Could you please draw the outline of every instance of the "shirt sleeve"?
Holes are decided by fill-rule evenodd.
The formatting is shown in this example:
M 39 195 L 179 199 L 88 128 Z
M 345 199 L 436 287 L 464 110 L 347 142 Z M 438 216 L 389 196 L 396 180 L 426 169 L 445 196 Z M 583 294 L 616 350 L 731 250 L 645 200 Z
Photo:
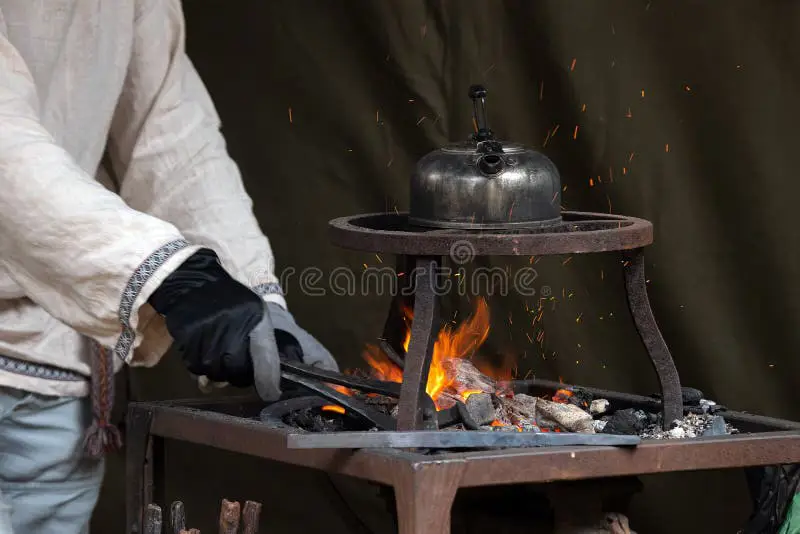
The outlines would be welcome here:
M 286 306 L 275 270 L 271 244 L 261 230 L 253 212 L 252 200 L 245 190 L 238 166 L 228 154 L 219 116 L 205 87 L 185 51 L 185 21 L 179 0 L 137 0 L 134 47 L 128 74 L 111 129 L 109 156 L 120 186 L 121 197 L 132 207 L 174 224 L 192 242 L 204 245 L 217 253 L 223 265 L 234 278 L 258 292 L 264 299 Z
M 130 208 L 121 198 L 104 188 L 61 147 L 40 122 L 37 89 L 26 63 L 5 35 L 2 14 L 0 10 L 0 183 L 2 187 L 0 198 L 0 265 L 31 299 L 54 317 L 81 333 L 113 349 L 118 358 L 128 361 L 141 336 L 138 313 L 152 292 L 168 274 L 198 248 L 191 246 L 176 226 Z

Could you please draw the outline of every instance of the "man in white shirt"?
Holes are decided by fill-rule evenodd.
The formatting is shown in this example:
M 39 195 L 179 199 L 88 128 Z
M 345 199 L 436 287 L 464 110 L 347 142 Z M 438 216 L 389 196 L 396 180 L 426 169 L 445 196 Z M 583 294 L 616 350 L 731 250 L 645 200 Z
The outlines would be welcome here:
M 86 533 L 103 475 L 102 453 L 120 440 L 108 421 L 113 399 L 113 373 L 125 365 L 154 366 L 174 341 L 191 373 L 236 386 L 254 385 L 265 400 L 278 398 L 280 354 L 299 353 L 305 362 L 336 370 L 335 360 L 289 314 L 276 277 L 270 244 L 259 228 L 237 166 L 228 156 L 217 113 L 205 88 L 185 52 L 184 20 L 179 0 L 0 0 L 0 349 L 0 534 Z

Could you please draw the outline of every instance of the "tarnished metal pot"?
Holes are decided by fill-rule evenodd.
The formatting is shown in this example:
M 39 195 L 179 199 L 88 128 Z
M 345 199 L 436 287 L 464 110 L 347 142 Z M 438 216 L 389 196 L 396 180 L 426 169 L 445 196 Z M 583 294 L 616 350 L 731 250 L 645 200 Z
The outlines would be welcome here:
M 473 100 L 476 131 L 467 142 L 448 145 L 426 155 L 418 162 L 411 181 L 409 221 L 418 226 L 441 228 L 491 229 L 532 228 L 560 223 L 561 186 L 559 173 L 552 161 L 542 154 L 517 144 L 498 141 L 486 124 L 486 89 L 480 86 L 471 86 L 469 95 Z

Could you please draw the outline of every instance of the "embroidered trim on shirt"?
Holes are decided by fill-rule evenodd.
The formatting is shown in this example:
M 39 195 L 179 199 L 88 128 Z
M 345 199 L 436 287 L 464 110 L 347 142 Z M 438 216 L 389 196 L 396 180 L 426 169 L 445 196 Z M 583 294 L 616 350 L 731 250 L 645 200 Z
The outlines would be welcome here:
M 279 283 L 274 282 L 272 283 L 268 283 L 260 284 L 254 287 L 253 290 L 255 292 L 260 296 L 264 296 L 272 294 L 276 294 L 284 297 L 283 291 Z
M 114 354 L 121 359 L 125 359 L 134 342 L 135 333 L 130 323 L 134 303 L 144 286 L 153 274 L 172 256 L 177 252 L 189 246 L 188 242 L 183 239 L 177 239 L 162 246 L 149 256 L 145 260 L 134 272 L 124 289 L 119 308 L 118 315 L 123 328 L 122 332 L 113 350 Z
M 17 359 L 2 355 L 0 355 L 0 371 L 5 371 L 13 373 L 41 379 L 72 382 L 79 381 L 83 382 L 88 381 L 86 377 L 78 373 L 42 364 L 33 363 Z

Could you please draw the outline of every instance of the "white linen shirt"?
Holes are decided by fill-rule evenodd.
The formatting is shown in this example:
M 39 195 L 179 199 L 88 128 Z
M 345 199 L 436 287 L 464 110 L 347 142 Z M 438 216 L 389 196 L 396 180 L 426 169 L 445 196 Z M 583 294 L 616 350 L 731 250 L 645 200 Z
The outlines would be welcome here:
M 214 249 L 233 276 L 269 299 L 286 307 L 274 271 L 272 251 L 255 218 L 237 166 L 228 155 L 215 107 L 185 51 L 184 19 L 179 0 L 0 0 L 0 384 L 47 395 L 80 396 L 89 394 L 90 361 L 87 337 L 113 349 L 117 371 L 124 364 L 154 366 L 172 343 L 162 318 L 146 302 L 153 290 L 185 259 L 202 246 Z

